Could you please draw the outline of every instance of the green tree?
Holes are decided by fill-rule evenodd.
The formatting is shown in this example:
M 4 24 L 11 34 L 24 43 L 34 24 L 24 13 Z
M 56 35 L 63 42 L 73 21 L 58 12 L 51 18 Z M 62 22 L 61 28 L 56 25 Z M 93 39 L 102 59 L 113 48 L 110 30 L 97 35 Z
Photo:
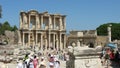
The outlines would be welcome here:
M 18 30 L 17 26 L 15 24 L 12 28 L 12 31 L 14 31 Z
M 111 35 L 112 40 L 118 39 L 119 41 L 120 39 L 120 23 L 106 23 L 108 24 L 103 24 L 99 26 L 96 30 L 97 30 L 97 34 L 99 35 L 106 36 L 108 35 L 107 27 L 109 26 L 109 24 L 113 25 L 111 27 L 111 31 L 112 37 Z
M 0 23 L 0 29 L 2 27 L 2 23 Z
M 16 31 L 18 28 L 14 25 L 15 26 L 11 27 L 8 21 L 6 21 L 2 24 L 0 24 L 1 25 L 0 28 L 0 34 L 4 35 L 6 29 L 7 30 L 12 31 Z
M 2 28 L 5 30 L 10 30 L 11 32 L 12 28 L 8 22 L 9 21 L 7 21 L 3 23 Z

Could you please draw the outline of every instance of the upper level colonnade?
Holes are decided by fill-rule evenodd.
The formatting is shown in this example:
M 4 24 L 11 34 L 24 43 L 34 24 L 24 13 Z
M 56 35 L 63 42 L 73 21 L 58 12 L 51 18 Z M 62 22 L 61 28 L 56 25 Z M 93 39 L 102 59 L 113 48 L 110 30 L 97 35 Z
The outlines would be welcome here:
M 66 30 L 66 26 L 65 19 L 66 16 L 65 15 L 55 14 L 48 14 L 48 12 L 39 13 L 39 12 L 35 10 L 31 10 L 27 12 L 25 12 L 21 11 L 20 14 L 20 29 L 26 29 L 30 30 L 28 29 L 33 30 L 49 30 L 47 29 L 56 30 Z

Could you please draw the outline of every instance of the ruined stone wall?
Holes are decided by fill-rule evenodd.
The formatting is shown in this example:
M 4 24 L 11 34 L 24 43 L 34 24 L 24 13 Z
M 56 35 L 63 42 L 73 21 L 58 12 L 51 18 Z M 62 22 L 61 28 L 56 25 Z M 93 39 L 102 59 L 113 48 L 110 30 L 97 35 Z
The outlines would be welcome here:
M 97 37 L 96 41 L 97 45 L 101 45 L 104 46 L 108 41 L 108 36 L 97 36 Z

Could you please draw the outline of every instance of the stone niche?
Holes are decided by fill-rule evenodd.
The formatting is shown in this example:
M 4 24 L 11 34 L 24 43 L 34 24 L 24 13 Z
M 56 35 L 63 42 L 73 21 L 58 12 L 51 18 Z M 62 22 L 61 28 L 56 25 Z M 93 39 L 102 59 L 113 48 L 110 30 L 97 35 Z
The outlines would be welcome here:
M 69 56 L 69 60 L 67 61 L 66 62 L 66 68 L 103 68 L 101 66 L 101 62 L 99 57 L 99 53 L 96 53 L 98 52 L 94 49 L 96 48 L 82 47 L 75 47 L 71 49 L 68 49 L 71 51 L 68 52 Z

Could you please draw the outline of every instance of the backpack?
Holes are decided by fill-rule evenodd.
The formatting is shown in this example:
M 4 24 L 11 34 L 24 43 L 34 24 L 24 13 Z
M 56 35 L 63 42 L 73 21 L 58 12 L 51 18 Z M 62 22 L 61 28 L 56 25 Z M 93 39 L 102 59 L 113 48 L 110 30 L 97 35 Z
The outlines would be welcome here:
M 105 59 L 109 59 L 109 54 L 105 54 Z

